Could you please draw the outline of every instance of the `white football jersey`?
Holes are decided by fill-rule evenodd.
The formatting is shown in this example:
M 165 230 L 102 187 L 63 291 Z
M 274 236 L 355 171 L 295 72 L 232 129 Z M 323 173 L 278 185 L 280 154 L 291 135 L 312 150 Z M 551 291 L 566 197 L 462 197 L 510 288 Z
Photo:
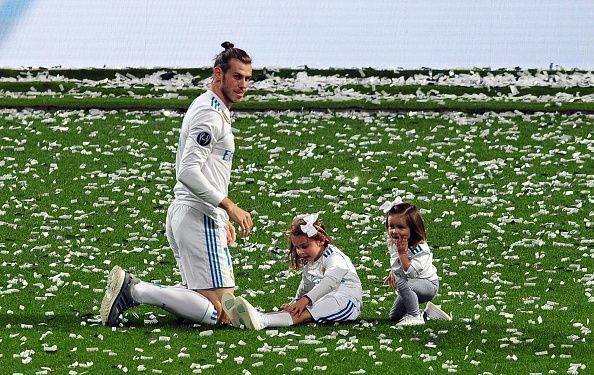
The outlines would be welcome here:
M 233 155 L 235 150 L 234 137 L 231 127 L 230 112 L 223 103 L 211 90 L 207 91 L 194 100 L 185 115 L 183 120 L 176 157 L 176 174 L 177 182 L 174 188 L 175 196 L 175 203 L 182 203 L 190 205 L 217 219 L 217 213 L 227 219 L 226 212 L 216 206 L 227 196 L 230 179 Z M 180 182 L 180 177 L 185 176 L 192 182 L 188 186 Z
M 410 260 L 411 264 L 408 270 L 404 271 L 400 263 L 397 247 L 393 244 L 389 246 L 389 250 L 391 261 L 391 265 L 392 271 L 395 277 L 418 278 L 427 279 L 431 281 L 438 280 L 437 272 L 436 268 L 433 264 L 433 257 L 432 252 L 427 243 L 420 243 L 414 248 L 408 248 L 407 253 Z
M 350 296 L 359 303 L 359 310 L 362 304 L 362 289 L 361 282 L 353 265 L 349 257 L 333 245 L 328 245 L 324 251 L 322 256 L 313 263 L 307 262 L 302 271 L 302 279 L 295 297 L 295 301 L 306 295 L 309 297 L 313 304 L 328 293 L 336 291 L 346 294 Z

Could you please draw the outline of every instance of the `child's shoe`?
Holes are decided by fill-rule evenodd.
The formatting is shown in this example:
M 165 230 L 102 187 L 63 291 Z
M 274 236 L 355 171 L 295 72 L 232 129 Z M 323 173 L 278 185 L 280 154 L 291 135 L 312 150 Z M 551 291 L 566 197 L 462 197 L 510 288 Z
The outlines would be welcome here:
M 423 318 L 422 313 L 417 316 L 415 316 L 407 314 L 395 325 L 400 326 L 412 326 L 421 325 L 425 324 L 425 320 Z
M 428 302 L 424 311 L 428 320 L 444 320 L 451 321 L 452 319 L 451 315 L 450 315 L 443 311 L 440 307 L 436 305 L 431 302 Z
M 138 279 L 134 278 L 131 274 L 117 265 L 113 267 L 108 276 L 106 292 L 101 304 L 100 313 L 102 324 L 108 326 L 115 326 L 120 315 L 129 308 L 136 305 L 131 295 L 131 286 L 138 283 Z

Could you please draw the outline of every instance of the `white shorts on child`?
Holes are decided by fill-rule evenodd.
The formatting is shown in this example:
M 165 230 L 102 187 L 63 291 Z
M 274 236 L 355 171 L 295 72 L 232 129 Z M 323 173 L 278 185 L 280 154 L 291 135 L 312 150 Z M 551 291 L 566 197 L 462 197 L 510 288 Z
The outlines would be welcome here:
M 332 292 L 323 296 L 310 307 L 307 308 L 313 319 L 317 322 L 323 323 L 340 322 L 356 320 L 360 315 L 360 303 L 355 300 L 350 296 L 346 294 L 338 292 Z
M 215 220 L 197 209 L 185 204 L 175 203 L 169 207 L 166 222 L 166 234 L 182 277 L 182 282 L 190 289 L 196 290 L 216 288 L 230 288 L 235 286 L 231 255 L 227 246 L 225 223 L 221 220 Z

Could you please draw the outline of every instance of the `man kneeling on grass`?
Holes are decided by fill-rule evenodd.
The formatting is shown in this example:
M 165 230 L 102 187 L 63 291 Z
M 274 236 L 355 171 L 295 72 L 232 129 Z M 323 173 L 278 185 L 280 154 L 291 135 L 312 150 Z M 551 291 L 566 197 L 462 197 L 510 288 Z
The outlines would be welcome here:
M 110 326 L 116 325 L 121 314 L 130 307 L 139 304 L 148 304 L 161 307 L 180 317 L 196 322 L 210 324 L 229 324 L 229 319 L 222 310 L 221 299 L 225 292 L 233 292 L 235 284 L 229 247 L 236 239 L 235 229 L 232 222 L 240 226 L 244 238 L 249 233 L 253 225 L 251 215 L 239 207 L 227 197 L 233 155 L 235 150 L 229 108 L 243 98 L 252 74 L 251 58 L 242 50 L 234 47 L 232 43 L 226 42 L 221 45 L 225 50 L 216 56 L 213 71 L 213 82 L 210 89 L 193 101 L 183 120 L 176 157 L 176 172 L 175 199 L 169 207 L 166 220 L 167 239 L 173 251 L 182 279 L 182 287 L 166 287 L 141 281 L 118 266 L 113 267 L 108 277 L 107 290 L 101 305 L 100 313 L 102 324 Z

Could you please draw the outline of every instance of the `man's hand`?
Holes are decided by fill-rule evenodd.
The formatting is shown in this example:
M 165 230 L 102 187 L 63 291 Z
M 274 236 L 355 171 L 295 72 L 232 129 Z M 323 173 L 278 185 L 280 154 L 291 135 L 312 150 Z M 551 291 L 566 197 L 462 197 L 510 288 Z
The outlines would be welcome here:
M 239 225 L 241 229 L 242 237 L 246 237 L 252 229 L 253 225 L 251 214 L 238 207 L 237 205 L 233 205 L 235 206 L 227 211 L 230 219 L 234 222 Z
M 253 225 L 252 219 L 250 213 L 242 209 L 230 200 L 229 198 L 225 197 L 218 207 L 224 208 L 227 213 L 231 221 L 239 225 L 242 232 L 242 237 L 246 237 L 252 229 Z
M 236 234 L 235 227 L 229 222 L 227 222 L 225 226 L 226 231 L 227 245 L 229 247 L 230 247 L 235 243 L 236 239 Z

